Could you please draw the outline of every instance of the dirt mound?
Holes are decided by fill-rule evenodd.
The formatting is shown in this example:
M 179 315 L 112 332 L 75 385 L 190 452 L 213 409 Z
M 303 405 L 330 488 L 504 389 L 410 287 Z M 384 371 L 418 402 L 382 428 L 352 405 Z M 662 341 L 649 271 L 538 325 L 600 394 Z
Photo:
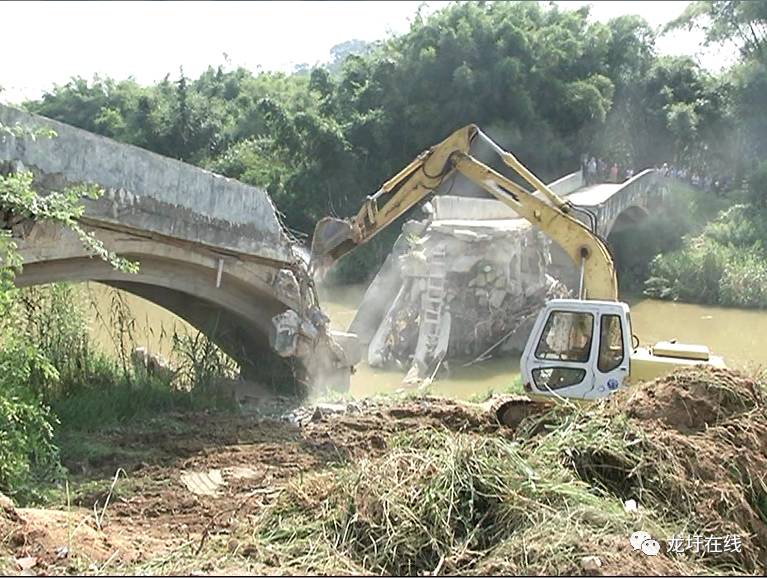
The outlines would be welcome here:
M 388 400 L 365 400 L 348 404 L 345 411 L 327 415 L 308 411 L 316 417 L 303 426 L 304 435 L 308 443 L 343 451 L 346 455 L 357 457 L 379 453 L 387 448 L 387 440 L 394 434 L 417 431 L 428 428 L 457 432 L 492 433 L 499 430 L 499 425 L 493 414 L 478 406 L 444 398 L 424 396 L 395 402 Z
M 764 406 L 764 390 L 754 379 L 731 370 L 692 366 L 626 391 L 626 394 L 616 396 L 612 403 L 618 410 L 638 419 L 657 419 L 667 426 L 686 433 L 700 431 L 720 423 L 733 416 Z
M 21 518 L 15 508 L 12 500 L 6 496 L 0 493 L 0 555 L 5 555 L 7 548 L 5 537 L 12 535 L 21 522 Z M 2 572 L 2 567 L 0 567 L 0 572 Z
M 30 508 L 16 508 L 11 500 L 0 494 L 0 554 L 9 556 L 10 569 L 15 572 L 20 570 L 29 573 L 54 573 L 69 572 L 82 569 L 97 570 L 105 563 L 114 561 L 129 562 L 136 559 L 138 551 L 128 538 L 96 529 L 97 519 L 93 512 L 77 508 L 67 511 Z
M 739 550 L 710 554 L 713 566 L 722 569 L 735 567 L 745 572 L 763 571 L 767 563 L 767 419 L 764 384 L 736 371 L 692 366 L 627 390 L 600 404 L 574 410 L 558 409 L 538 420 L 547 420 L 548 433 L 541 436 L 532 419 L 519 430 L 518 437 L 532 445 L 532 450 L 562 461 L 584 481 L 625 501 L 634 498 L 644 510 L 656 512 L 665 525 L 668 540 L 675 533 L 687 536 L 696 532 L 709 536 L 738 536 L 742 545 Z

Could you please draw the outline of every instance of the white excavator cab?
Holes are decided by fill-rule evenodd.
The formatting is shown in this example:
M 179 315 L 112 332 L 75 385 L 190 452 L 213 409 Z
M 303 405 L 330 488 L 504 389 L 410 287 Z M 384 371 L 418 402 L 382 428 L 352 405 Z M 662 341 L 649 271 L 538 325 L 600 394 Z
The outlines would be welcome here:
M 619 388 L 628 377 L 632 342 L 630 315 L 628 305 L 621 302 L 589 300 L 557 299 L 549 301 L 539 314 L 526 345 L 521 361 L 521 373 L 526 391 L 532 395 L 537 395 L 588 400 L 604 397 Z

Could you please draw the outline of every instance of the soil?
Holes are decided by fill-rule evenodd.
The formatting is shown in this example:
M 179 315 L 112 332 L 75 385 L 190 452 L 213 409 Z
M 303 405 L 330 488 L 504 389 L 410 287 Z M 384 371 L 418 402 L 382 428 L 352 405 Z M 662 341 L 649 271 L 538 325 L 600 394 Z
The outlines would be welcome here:
M 15 560 L 34 559 L 34 566 L 25 572 L 51 574 L 101 570 L 105 564 L 113 568 L 157 558 L 189 545 L 196 547 L 210 535 L 230 532 L 274 500 L 288 480 L 357 458 L 383 454 L 393 434 L 428 427 L 444 427 L 454 431 L 494 432 L 500 428 L 488 414 L 461 402 L 429 397 L 391 405 L 366 401 L 351 405 L 345 414 L 325 413 L 320 409 L 307 411 L 308 423 L 298 424 L 282 419 L 263 419 L 241 415 L 191 414 L 175 416 L 174 421 L 187 425 L 169 430 L 159 421 L 155 429 L 129 430 L 97 435 L 105 446 L 124 449 L 84 463 L 70 461 L 66 464 L 70 471 L 86 471 L 88 478 L 105 480 L 99 489 L 74 494 L 69 511 L 8 507 L 0 520 L 0 529 Z M 194 494 L 183 484 L 181 475 L 191 472 L 208 472 L 219 469 L 225 482 L 214 496 Z M 108 495 L 109 503 L 98 530 L 94 508 L 100 515 Z M 110 495 L 111 481 L 118 469 L 125 470 Z M 75 553 L 80 561 L 77 566 L 70 563 Z M 125 459 L 130 455 L 138 456 L 131 462 Z
M 669 511 L 684 508 L 692 511 L 702 533 L 708 527 L 709 533 L 743 536 L 743 552 L 738 561 L 750 570 L 764 572 L 767 564 L 767 409 L 764 386 L 751 377 L 732 370 L 692 367 L 626 391 L 608 401 L 607 413 L 626 415 L 639 424 L 646 437 L 644 450 L 646 458 L 637 475 L 653 482 L 652 490 L 664 496 L 670 505 Z

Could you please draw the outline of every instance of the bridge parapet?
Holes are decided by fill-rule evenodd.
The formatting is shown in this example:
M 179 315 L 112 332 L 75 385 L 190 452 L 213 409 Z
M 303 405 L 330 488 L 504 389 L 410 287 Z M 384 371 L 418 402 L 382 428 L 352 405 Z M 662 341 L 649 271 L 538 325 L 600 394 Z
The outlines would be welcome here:
M 560 196 L 566 196 L 574 192 L 583 187 L 585 183 L 582 170 L 579 170 L 572 173 L 568 174 L 549 184 L 549 188 L 555 193 Z
M 618 217 L 628 209 L 632 207 L 638 207 L 646 213 L 661 202 L 667 188 L 664 177 L 654 169 L 646 169 L 625 182 L 608 198 L 598 207 L 597 231 L 605 239 L 612 230 Z
M 55 130 L 55 138 L 37 138 L 5 132 L 0 135 L 0 163 L 12 163 L 15 168 L 25 168 L 35 173 L 41 188 L 50 190 L 77 183 L 95 183 L 106 190 L 101 199 L 84 201 L 87 220 L 120 229 L 141 231 L 277 261 L 293 260 L 291 245 L 276 215 L 275 209 L 266 191 L 160 155 L 5 105 L 0 105 L 0 124 L 10 127 L 17 126 Z

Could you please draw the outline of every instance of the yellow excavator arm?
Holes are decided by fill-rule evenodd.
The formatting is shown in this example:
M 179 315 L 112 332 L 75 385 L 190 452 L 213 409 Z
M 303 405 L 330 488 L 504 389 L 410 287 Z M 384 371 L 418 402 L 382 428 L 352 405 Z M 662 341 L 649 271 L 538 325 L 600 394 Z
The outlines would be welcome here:
M 357 215 L 348 221 L 326 217 L 319 222 L 313 236 L 311 264 L 315 272 L 326 269 L 342 256 L 367 241 L 435 190 L 447 179 L 458 171 L 526 219 L 562 247 L 581 271 L 581 298 L 618 301 L 617 277 L 612 259 L 604 242 L 584 224 L 569 214 L 573 207 L 559 197 L 510 153 L 486 136 L 477 126 L 472 124 L 457 130 L 446 139 L 422 153 L 396 175 L 384 183 L 376 193 L 367 197 Z M 513 170 L 536 191 L 542 193 L 543 199 L 496 171 L 471 155 L 471 144 L 478 139 L 484 141 L 499 155 L 505 164 Z M 388 199 L 379 207 L 384 198 Z

